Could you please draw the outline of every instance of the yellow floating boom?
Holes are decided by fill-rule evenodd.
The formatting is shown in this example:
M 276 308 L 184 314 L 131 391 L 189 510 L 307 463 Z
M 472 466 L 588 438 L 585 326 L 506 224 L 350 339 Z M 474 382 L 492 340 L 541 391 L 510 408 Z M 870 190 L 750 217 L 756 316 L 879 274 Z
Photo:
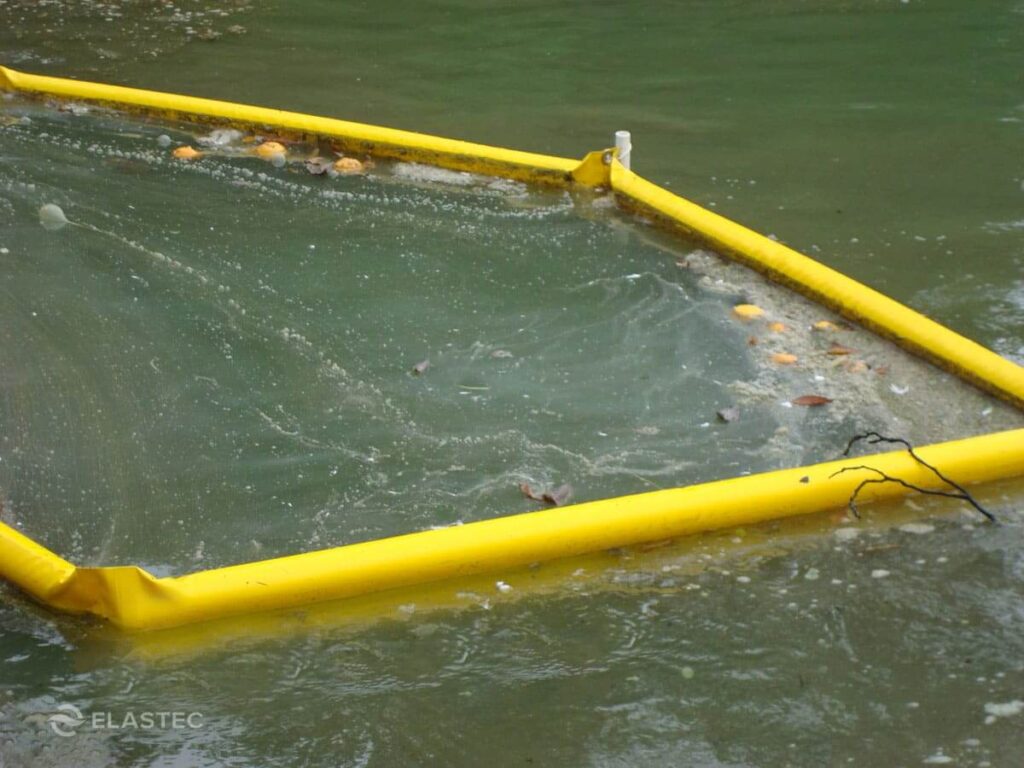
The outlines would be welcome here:
M 60 610 L 98 615 L 126 628 L 152 629 L 349 597 L 488 572 L 499 572 L 532 563 L 842 507 L 861 481 L 876 476 L 867 472 L 835 472 L 867 463 L 882 472 L 922 487 L 934 483 L 936 478 L 904 450 L 853 459 L 539 511 L 168 578 L 157 578 L 137 567 L 76 567 L 6 526 L 0 526 L 0 575 L 14 582 L 38 600 Z M 961 481 L 983 482 L 1024 474 L 1024 429 L 935 445 L 917 450 L 921 458 Z M 864 490 L 863 501 L 906 495 L 910 490 L 896 484 L 878 484 Z
M 774 472 L 512 516 L 170 578 L 157 578 L 137 567 L 76 567 L 8 526 L 0 524 L 0 575 L 53 609 L 97 615 L 125 628 L 152 630 L 251 612 L 285 608 L 436 582 L 455 577 L 494 572 L 543 561 L 842 507 L 869 471 L 834 473 L 869 462 L 861 458 Z M 333 141 L 347 151 L 547 184 L 604 187 L 613 192 L 620 204 L 701 241 L 834 310 L 1020 408 L 1024 408 L 1024 369 L 895 301 L 795 251 L 648 182 L 619 164 L 614 149 L 593 152 L 578 161 L 272 109 L 24 73 L 0 67 L 0 89 L 41 97 L 86 101 L 170 118 L 235 125 Z M 964 485 L 1024 476 L 1024 429 L 918 448 L 919 455 Z M 915 485 L 930 486 L 936 478 L 904 451 L 870 456 L 870 466 Z M 901 496 L 911 491 L 896 484 L 872 485 L 863 494 L 864 501 Z

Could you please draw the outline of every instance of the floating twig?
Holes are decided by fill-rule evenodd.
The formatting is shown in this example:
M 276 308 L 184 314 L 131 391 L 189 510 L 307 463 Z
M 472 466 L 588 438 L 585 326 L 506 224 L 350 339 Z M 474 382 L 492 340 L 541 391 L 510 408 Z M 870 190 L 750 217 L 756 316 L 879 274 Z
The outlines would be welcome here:
M 856 500 L 860 492 L 868 485 L 892 482 L 919 493 L 957 499 L 967 502 L 991 522 L 996 522 L 996 518 L 988 511 L 963 487 L 943 474 L 939 469 L 922 459 L 907 440 L 887 437 L 872 431 L 856 435 L 850 439 L 842 455 L 849 456 L 855 444 L 861 441 L 874 445 L 880 443 L 897 444 L 903 446 L 914 460 L 929 470 L 942 481 L 956 490 L 956 492 L 922 488 L 895 477 L 890 476 L 876 468 L 864 465 L 845 467 L 832 474 L 829 478 L 851 471 L 864 470 L 876 473 L 880 477 L 863 480 L 852 493 L 848 505 L 851 512 L 856 518 L 860 517 L 856 504 Z

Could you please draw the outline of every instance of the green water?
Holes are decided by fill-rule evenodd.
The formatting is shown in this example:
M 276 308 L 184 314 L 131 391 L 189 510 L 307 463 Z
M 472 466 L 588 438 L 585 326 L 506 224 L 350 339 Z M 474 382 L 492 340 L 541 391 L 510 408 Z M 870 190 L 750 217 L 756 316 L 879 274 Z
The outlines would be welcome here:
M 728 316 L 734 302 L 752 298 L 798 329 L 823 314 L 699 253 L 691 270 L 674 263 L 694 250 L 623 220 L 602 200 L 381 163 L 365 178 L 320 179 L 241 155 L 173 164 L 156 136 L 194 141 L 190 128 L 66 113 L 14 101 L 0 104 L 0 212 L 3 429 L 0 467 L 7 519 L 78 563 L 139 563 L 168 574 L 533 509 L 516 485 L 572 483 L 580 501 L 835 457 L 855 429 L 878 426 L 923 442 L 1019 425 L 1021 417 L 853 330 L 840 338 L 888 376 L 849 376 L 823 358 L 823 340 L 803 331 L 748 347 L 749 329 Z M 156 652 L 80 621 L 48 615 L 6 588 L 0 606 L 0 765 L 809 765 L 1017 765 L 1024 743 L 1014 701 L 1024 699 L 1022 486 L 1008 483 L 981 494 L 1004 524 L 984 527 L 959 506 L 918 501 L 871 512 L 853 534 L 835 534 L 836 515 L 772 531 L 741 531 L 652 552 L 620 553 L 581 576 L 509 573 L 510 595 L 485 582 L 451 587 L 462 608 L 431 611 L 413 594 L 379 621 L 310 621 L 305 630 L 276 633 L 254 620 L 253 635 Z M 575 157 L 606 144 L 615 128 L 634 131 L 634 167 L 657 182 L 807 251 L 1017 360 L 1024 361 L 1023 8 L 1011 3 L 495 3 L 307 4 L 46 4 L 0 2 L 0 60 L 16 67 L 303 110 Z M 83 729 L 71 739 L 53 735 L 45 719 L 62 702 L 92 712 L 199 711 L 198 729 Z M 837 398 L 834 409 L 796 412 L 780 403 L 811 388 Z M 44 232 L 35 211 L 56 201 L 79 226 Z M 801 370 L 778 371 L 764 357 L 782 346 L 801 355 Z M 735 425 L 715 422 L 714 411 L 738 403 L 744 415 Z

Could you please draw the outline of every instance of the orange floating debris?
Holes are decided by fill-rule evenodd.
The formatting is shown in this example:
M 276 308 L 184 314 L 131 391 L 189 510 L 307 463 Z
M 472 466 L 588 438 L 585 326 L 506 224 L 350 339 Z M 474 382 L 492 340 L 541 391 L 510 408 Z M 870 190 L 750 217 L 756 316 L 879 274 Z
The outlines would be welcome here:
M 813 323 L 812 328 L 817 331 L 836 331 L 840 328 L 834 323 L 826 319 Z
M 741 304 L 733 307 L 733 313 L 738 317 L 747 321 L 762 317 L 764 314 L 764 310 L 756 305 L 748 304 Z
M 202 153 L 190 146 L 187 145 L 176 148 L 172 153 L 172 157 L 179 159 L 190 160 L 201 158 Z
M 793 398 L 790 402 L 795 405 L 807 407 L 819 407 L 833 402 L 833 399 L 818 395 L 805 395 Z
M 277 155 L 283 155 L 287 152 L 285 148 L 281 143 L 274 141 L 267 141 L 256 147 L 255 151 L 258 156 L 265 159 L 269 159 Z
M 841 356 L 853 354 L 856 350 L 844 346 L 837 343 L 833 343 L 827 353 L 834 356 Z
M 334 170 L 343 174 L 358 174 L 364 172 L 364 164 L 356 158 L 346 157 L 342 157 L 334 163 Z
M 788 353 L 773 353 L 770 357 L 771 361 L 780 365 L 790 365 L 795 364 L 798 360 L 798 356 Z
M 768 329 L 773 332 L 778 333 L 784 333 L 789 331 L 789 327 L 781 322 L 776 321 L 768 324 Z

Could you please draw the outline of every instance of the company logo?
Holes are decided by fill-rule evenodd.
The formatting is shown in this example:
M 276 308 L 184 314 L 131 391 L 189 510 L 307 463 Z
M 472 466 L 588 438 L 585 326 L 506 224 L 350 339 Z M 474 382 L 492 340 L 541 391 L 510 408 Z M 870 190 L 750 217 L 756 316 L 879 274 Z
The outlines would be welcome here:
M 64 737 L 70 737 L 74 735 L 77 729 L 85 723 L 85 719 L 82 712 L 76 707 L 70 704 L 61 704 L 56 708 L 60 711 L 49 716 L 48 721 L 50 728 L 58 735 Z
M 90 713 L 88 717 L 76 706 L 64 703 L 57 706 L 57 711 L 47 718 L 48 724 L 55 734 L 62 737 L 72 737 L 84 726 L 94 730 L 165 730 L 198 729 L 203 727 L 203 715 L 198 712 L 168 711 L 127 711 L 116 714 L 110 711 L 99 711 Z

